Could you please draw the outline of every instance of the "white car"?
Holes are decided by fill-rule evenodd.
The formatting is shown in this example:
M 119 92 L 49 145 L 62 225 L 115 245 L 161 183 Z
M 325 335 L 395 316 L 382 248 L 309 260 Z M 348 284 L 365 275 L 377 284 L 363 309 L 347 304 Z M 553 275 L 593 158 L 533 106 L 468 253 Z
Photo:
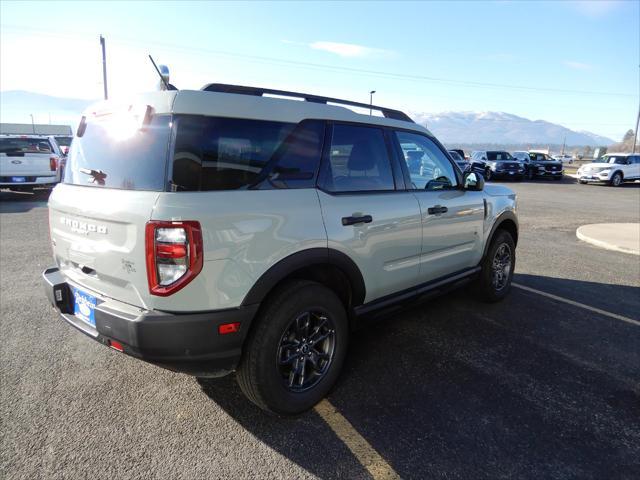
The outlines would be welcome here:
M 640 154 L 622 153 L 611 153 L 604 156 L 595 162 L 581 166 L 577 171 L 578 179 L 581 184 L 592 183 L 607 183 L 613 186 L 618 186 L 627 181 L 632 181 L 640 179 Z
M 561 161 L 562 163 L 566 163 L 570 164 L 573 163 L 573 157 L 570 155 L 565 155 L 558 155 L 551 157 L 558 161 Z
M 32 191 L 36 188 L 51 188 L 60 181 L 60 165 L 61 151 L 53 136 L 33 135 L 0 135 L 0 188 L 5 188 L 15 191 Z

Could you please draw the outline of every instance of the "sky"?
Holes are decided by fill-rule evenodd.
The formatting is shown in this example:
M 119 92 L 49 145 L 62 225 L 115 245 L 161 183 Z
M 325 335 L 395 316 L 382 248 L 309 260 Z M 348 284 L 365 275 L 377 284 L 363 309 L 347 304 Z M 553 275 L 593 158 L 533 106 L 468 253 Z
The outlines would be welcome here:
M 587 130 L 619 140 L 628 129 L 634 128 L 640 100 L 640 0 L 553 2 L 500 1 L 400 2 L 177 2 L 20 2 L 4 0 L 0 3 L 0 91 L 25 90 L 61 97 L 101 99 L 103 91 L 99 34 L 106 38 L 109 95 L 113 98 L 156 88 L 157 76 L 146 55 L 171 68 L 171 82 L 181 89 L 197 89 L 214 82 L 271 87 L 368 102 L 370 90 L 376 90 L 373 103 L 410 112 L 497 111 L 558 123 L 576 130 Z

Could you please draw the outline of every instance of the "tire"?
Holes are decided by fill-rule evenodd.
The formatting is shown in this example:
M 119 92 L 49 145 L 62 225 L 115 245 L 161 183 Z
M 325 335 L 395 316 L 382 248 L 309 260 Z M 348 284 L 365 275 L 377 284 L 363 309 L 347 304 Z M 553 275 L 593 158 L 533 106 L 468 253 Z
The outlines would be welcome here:
M 493 303 L 502 300 L 509 293 L 510 289 L 516 262 L 516 253 L 514 241 L 510 233 L 505 230 L 499 229 L 495 232 L 486 254 L 481 263 L 481 272 L 476 282 L 476 290 L 479 297 L 482 301 Z M 504 279 L 505 271 L 502 272 L 503 281 L 497 285 L 494 281 L 494 274 L 493 265 L 498 253 L 502 248 L 507 249 L 510 263 Z
M 528 180 L 533 180 L 534 177 L 533 173 L 534 172 L 530 169 L 529 168 L 526 175 Z
M 490 181 L 492 177 L 491 169 L 487 168 L 485 171 L 485 179 L 486 181 Z
M 583 185 L 586 185 L 588 182 L 581 180 L 579 180 L 579 183 Z
M 255 321 L 245 345 L 244 353 L 237 370 L 236 378 L 240 387 L 249 400 L 265 411 L 279 415 L 296 415 L 308 410 L 325 397 L 337 379 L 346 355 L 349 331 L 347 316 L 344 306 L 335 293 L 324 286 L 314 282 L 297 280 L 285 284 L 274 292 L 267 300 Z M 314 337 L 326 337 L 313 344 L 308 340 Z M 314 326 L 323 325 L 317 332 Z M 300 335 L 306 341 L 300 342 Z M 301 349 L 293 350 L 301 344 Z
M 554 177 L 552 178 L 556 181 L 558 181 L 562 180 L 562 177 Z
M 615 172 L 610 181 L 610 185 L 614 187 L 616 187 L 620 186 L 623 182 L 623 178 L 621 173 L 619 172 Z

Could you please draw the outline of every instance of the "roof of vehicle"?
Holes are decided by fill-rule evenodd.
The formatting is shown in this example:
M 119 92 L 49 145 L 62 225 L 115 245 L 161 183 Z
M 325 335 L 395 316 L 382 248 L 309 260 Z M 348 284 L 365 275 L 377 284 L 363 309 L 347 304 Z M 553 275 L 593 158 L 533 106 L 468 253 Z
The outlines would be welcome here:
M 92 105 L 85 111 L 87 115 L 127 108 L 131 105 L 150 105 L 156 114 L 184 114 L 213 116 L 298 123 L 306 119 L 319 119 L 351 122 L 407 129 L 432 135 L 426 128 L 410 121 L 410 118 L 401 112 L 383 107 L 372 106 L 373 109 L 397 117 L 393 118 L 357 113 L 347 107 L 329 104 L 330 103 L 342 102 L 346 105 L 368 109 L 369 105 L 310 95 L 306 101 L 267 97 L 252 93 L 231 93 L 220 91 L 188 90 L 171 90 L 144 93 L 125 100 L 103 101 Z M 273 90 L 255 89 L 255 91 L 263 91 L 270 94 Z M 329 103 L 317 103 L 324 99 Z M 402 115 L 406 116 L 406 120 L 400 120 Z
M 602 156 L 627 156 L 634 155 L 634 154 L 630 152 L 622 153 L 610 152 L 612 153 L 607 153 Z
M 53 135 L 33 134 L 0 134 L 0 138 L 36 138 L 49 139 L 53 137 Z

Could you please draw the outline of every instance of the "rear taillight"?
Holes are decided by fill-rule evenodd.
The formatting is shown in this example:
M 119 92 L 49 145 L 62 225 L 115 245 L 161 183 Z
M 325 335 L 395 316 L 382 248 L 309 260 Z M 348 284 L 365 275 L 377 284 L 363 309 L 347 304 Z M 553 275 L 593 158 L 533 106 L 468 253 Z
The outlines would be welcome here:
M 58 167 L 58 157 L 56 156 L 50 156 L 50 170 L 52 171 L 56 171 Z
M 185 286 L 203 269 L 203 244 L 201 228 L 198 221 L 177 221 L 173 222 L 159 221 L 151 221 L 146 224 L 146 260 L 149 289 L 151 294 L 161 296 L 171 295 Z

